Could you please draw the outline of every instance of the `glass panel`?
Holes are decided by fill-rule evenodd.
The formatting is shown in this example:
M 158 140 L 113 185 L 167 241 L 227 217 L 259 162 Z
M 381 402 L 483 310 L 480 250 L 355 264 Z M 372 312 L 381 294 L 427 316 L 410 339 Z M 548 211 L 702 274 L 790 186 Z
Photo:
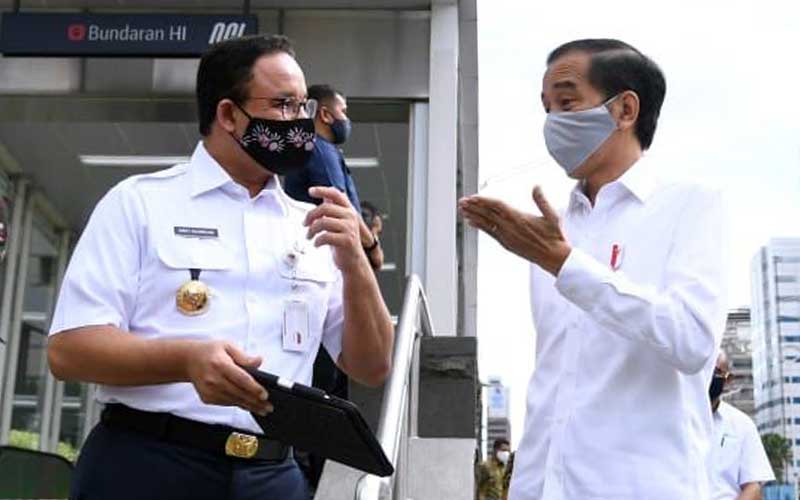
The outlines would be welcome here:
M 83 428 L 85 420 L 86 402 L 89 395 L 88 384 L 72 383 L 73 382 L 64 384 L 64 391 L 60 432 L 57 452 L 63 455 L 69 459 L 74 460 L 80 447 L 83 434 Z
M 361 201 L 371 203 L 381 213 L 382 227 L 380 237 L 384 255 L 384 268 L 378 275 L 378 281 L 391 314 L 398 315 L 401 309 L 405 282 L 408 182 L 409 132 L 407 105 L 398 106 L 403 122 L 361 121 L 361 118 L 379 120 L 384 117 L 370 116 L 368 105 L 362 103 L 358 113 L 349 113 L 354 122 L 352 136 L 343 147 L 345 156 L 349 164 Z M 382 107 L 375 104 L 376 112 Z
M 43 406 L 47 372 L 46 354 L 47 328 L 55 291 L 56 267 L 58 249 L 56 237 L 51 228 L 39 217 L 35 217 L 32 229 L 30 252 L 26 285 L 24 293 L 22 321 L 20 335 L 20 345 L 17 365 L 11 424 L 11 443 L 25 447 L 38 446 L 41 431 L 42 417 L 41 410 Z

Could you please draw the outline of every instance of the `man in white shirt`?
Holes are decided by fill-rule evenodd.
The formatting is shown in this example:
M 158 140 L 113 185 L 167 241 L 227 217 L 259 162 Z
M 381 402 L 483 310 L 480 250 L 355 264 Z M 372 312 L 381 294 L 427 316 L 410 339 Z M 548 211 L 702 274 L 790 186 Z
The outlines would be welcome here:
M 96 207 L 78 243 L 65 276 L 53 320 L 48 352 L 51 369 L 59 379 L 98 383 L 97 399 L 106 404 L 100 422 L 83 445 L 73 481 L 71 499 L 257 499 L 308 500 L 308 489 L 288 446 L 264 434 L 249 412 L 264 414 L 272 410 L 268 393 L 244 369 L 259 368 L 290 380 L 309 385 L 316 353 L 322 345 L 350 377 L 370 385 L 379 384 L 389 371 L 393 338 L 391 320 L 359 238 L 359 214 L 336 188 L 311 188 L 310 194 L 325 201 L 317 207 L 292 200 L 283 192 L 275 176 L 303 167 L 314 146 L 314 102 L 307 100 L 305 78 L 287 38 L 259 36 L 227 41 L 212 47 L 200 61 L 196 85 L 201 139 L 189 163 L 151 174 L 131 177 L 111 189 Z
M 754 422 L 747 414 L 721 400 L 721 396 L 725 387 L 731 378 L 730 365 L 726 353 L 720 352 L 712 381 L 709 390 L 709 396 L 713 413 L 713 422 L 714 430 L 709 467 L 712 495 L 712 500 L 762 500 L 761 484 L 776 480 Z
M 531 262 L 531 302 L 537 336 L 535 371 L 529 384 L 526 423 L 517 453 L 509 500 L 645 500 L 708 499 L 709 493 L 705 464 L 712 427 L 707 391 L 725 319 L 723 215 L 720 194 L 692 185 L 657 181 L 658 166 L 641 155 L 651 144 L 667 84 L 657 65 L 633 47 L 617 40 L 594 39 L 569 42 L 550 53 L 543 81 L 542 101 L 547 114 L 544 133 L 549 152 L 570 177 L 578 181 L 563 217 L 553 210 L 537 186 L 532 197 L 543 216 L 525 213 L 497 200 L 476 195 L 460 200 L 460 211 L 469 223 L 494 237 L 505 248 Z

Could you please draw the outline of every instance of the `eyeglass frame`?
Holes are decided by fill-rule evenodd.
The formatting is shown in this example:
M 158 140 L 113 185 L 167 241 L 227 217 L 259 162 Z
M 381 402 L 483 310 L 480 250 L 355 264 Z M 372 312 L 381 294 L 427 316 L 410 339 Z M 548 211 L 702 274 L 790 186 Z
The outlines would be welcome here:
M 308 98 L 302 101 L 292 98 L 261 97 L 255 96 L 257 97 L 249 97 L 245 100 L 266 100 L 271 101 L 271 109 L 281 109 L 281 115 L 284 120 L 298 119 L 301 109 L 304 110 L 308 118 L 314 119 L 319 108 L 319 103 L 316 99 Z M 291 102 L 296 108 L 291 117 L 287 117 L 287 107 Z

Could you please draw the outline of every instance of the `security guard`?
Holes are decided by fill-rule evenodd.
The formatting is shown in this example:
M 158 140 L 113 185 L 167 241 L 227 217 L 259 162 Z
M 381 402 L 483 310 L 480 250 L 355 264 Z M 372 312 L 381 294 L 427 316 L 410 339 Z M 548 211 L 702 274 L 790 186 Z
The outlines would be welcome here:
M 291 200 L 282 190 L 275 176 L 302 168 L 314 146 L 314 101 L 307 100 L 305 78 L 286 37 L 247 37 L 215 45 L 201 60 L 196 80 L 201 140 L 188 163 L 149 175 L 134 176 L 117 185 L 99 202 L 77 246 L 64 279 L 53 321 L 48 351 L 51 369 L 58 379 L 98 383 L 97 399 L 107 406 L 84 446 L 75 472 L 71 499 L 307 499 L 308 489 L 287 446 L 263 434 L 249 412 L 264 414 L 272 410 L 269 395 L 242 367 L 255 367 L 307 385 L 311 380 L 313 360 L 321 344 L 352 378 L 372 386 L 381 383 L 389 371 L 393 334 L 392 323 L 358 236 L 359 215 L 336 188 L 313 188 L 312 195 L 325 201 L 317 207 Z
M 510 455 L 510 445 L 508 440 L 501 438 L 494 441 L 492 455 L 479 465 L 477 473 L 478 500 L 504 500 L 507 490 L 505 479 Z

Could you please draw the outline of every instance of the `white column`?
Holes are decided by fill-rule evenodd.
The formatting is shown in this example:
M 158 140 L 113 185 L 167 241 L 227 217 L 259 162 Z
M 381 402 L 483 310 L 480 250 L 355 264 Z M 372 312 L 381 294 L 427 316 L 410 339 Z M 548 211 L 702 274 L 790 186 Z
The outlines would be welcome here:
M 429 103 L 419 102 L 411 105 L 409 121 L 409 155 L 408 184 L 409 188 L 407 208 L 407 218 L 408 230 L 406 238 L 406 269 L 408 274 L 417 274 L 425 286 L 426 266 L 427 191 L 428 175 L 428 127 Z
M 424 282 L 431 308 L 435 332 L 445 335 L 456 335 L 458 290 L 456 239 L 456 209 L 458 102 L 458 8 L 455 0 L 449 1 L 434 1 L 431 7 L 431 26 L 429 106 L 429 138 L 428 142 L 426 251 L 426 271 Z
M 56 381 L 47 364 L 46 385 L 42 415 L 40 434 L 40 450 L 54 452 L 56 451 L 60 431 L 64 384 Z M 51 293 L 50 307 L 45 325 L 49 332 L 50 325 L 58 294 L 67 264 L 70 238 L 70 231 L 62 228 L 60 236 L 56 274 Z
M 35 201 L 30 197 L 25 204 L 24 222 L 20 228 L 21 232 L 22 242 L 20 250 L 19 269 L 13 296 L 13 307 L 9 329 L 9 337 L 7 357 L 8 361 L 5 372 L 3 396 L 5 403 L 0 411 L 0 444 L 8 443 L 9 438 L 18 360 L 20 343 L 24 296 L 27 280 L 27 271 L 30 258 L 30 249 L 33 217 Z
M 6 361 L 9 355 L 11 311 L 13 306 L 13 296 L 16 285 L 17 267 L 19 260 L 21 241 L 23 215 L 27 203 L 28 181 L 20 178 L 15 181 L 11 220 L 7 229 L 9 237 L 8 247 L 5 264 L 6 268 L 2 294 L 2 302 L 0 306 L 0 379 L 4 377 Z M 0 415 L 5 406 L 13 404 L 13 394 L 5 396 L 3 392 L 3 387 L 0 382 Z M 5 444 L 1 440 L 0 444 Z

